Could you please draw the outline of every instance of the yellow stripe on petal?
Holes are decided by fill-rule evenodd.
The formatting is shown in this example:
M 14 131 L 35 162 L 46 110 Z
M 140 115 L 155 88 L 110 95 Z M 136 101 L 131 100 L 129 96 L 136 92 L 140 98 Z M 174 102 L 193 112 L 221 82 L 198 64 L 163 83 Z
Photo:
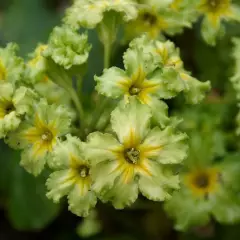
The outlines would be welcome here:
M 124 146 L 126 149 L 129 148 L 133 148 L 135 147 L 140 143 L 141 139 L 139 135 L 138 135 L 133 127 L 131 127 L 128 134 L 123 141 Z

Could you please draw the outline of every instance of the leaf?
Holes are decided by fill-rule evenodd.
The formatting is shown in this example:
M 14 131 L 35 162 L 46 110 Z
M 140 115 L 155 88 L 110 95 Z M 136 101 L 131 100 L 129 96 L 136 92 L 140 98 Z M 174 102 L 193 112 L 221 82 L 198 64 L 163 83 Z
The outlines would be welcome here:
M 1 152 L 0 163 L 0 190 L 4 190 L 7 198 L 7 213 L 9 220 L 13 226 L 15 228 L 19 230 L 36 230 L 44 228 L 48 224 L 55 219 L 58 214 L 59 210 L 59 205 L 53 203 L 45 197 L 46 192 L 45 185 L 46 173 L 41 175 L 40 177 L 36 178 L 29 174 L 19 165 L 20 157 L 19 152 L 13 151 L 2 144 L 0 147 Z

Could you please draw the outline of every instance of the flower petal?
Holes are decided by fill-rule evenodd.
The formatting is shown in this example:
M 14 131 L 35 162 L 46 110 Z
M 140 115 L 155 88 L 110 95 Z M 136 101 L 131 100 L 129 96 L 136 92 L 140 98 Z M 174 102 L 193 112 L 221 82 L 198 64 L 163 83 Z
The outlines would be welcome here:
M 131 98 L 129 103 L 125 105 L 123 102 L 112 112 L 111 118 L 111 122 L 113 131 L 117 134 L 119 141 L 125 145 L 126 147 L 130 147 L 140 143 L 147 133 L 149 129 L 151 114 L 150 109 L 146 106 L 142 104 L 135 98 Z
M 116 67 L 113 67 L 108 69 L 104 69 L 103 75 L 99 77 L 95 75 L 95 81 L 97 81 L 96 89 L 99 93 L 112 98 L 117 98 L 124 95 L 126 93 L 127 93 L 129 88 L 131 84 L 131 81 L 124 71 Z
M 116 138 L 114 138 L 112 134 L 105 133 L 105 134 L 99 132 L 96 132 L 89 134 L 87 138 L 87 142 L 85 152 L 88 159 L 90 159 L 91 163 L 94 165 L 100 162 L 107 160 L 112 160 L 116 159 L 116 152 L 118 152 L 122 147 L 120 143 L 118 142 Z
M 144 141 L 140 146 L 140 152 L 142 152 L 146 158 L 152 158 L 156 159 L 159 163 L 166 164 L 176 164 L 182 162 L 183 160 L 187 155 L 187 146 L 185 142 L 187 135 L 182 133 L 175 134 L 173 128 L 169 126 L 162 131 L 157 127 L 156 127 L 149 132 Z
M 78 216 L 80 216 L 85 217 L 89 215 L 89 211 L 96 205 L 97 201 L 96 194 L 90 191 L 86 192 L 86 194 L 82 195 L 81 192 L 81 185 L 80 187 L 77 183 L 74 188 L 73 188 L 68 196 L 69 210 Z
M 60 199 L 61 198 L 66 195 L 68 195 L 71 190 L 74 186 L 75 182 L 76 182 L 74 173 L 69 169 L 65 169 L 65 170 L 56 171 L 50 174 L 49 178 L 47 180 L 46 185 L 48 190 L 47 195 L 47 197 L 51 199 L 56 203 L 58 203 Z
M 152 174 L 150 175 L 141 175 L 139 179 L 139 189 L 144 196 L 151 200 L 156 201 L 163 201 L 170 198 L 171 196 L 170 194 L 171 188 L 179 188 L 179 180 L 178 176 L 173 175 L 172 171 L 169 169 L 164 169 L 166 168 L 160 166 L 158 162 L 148 161 L 147 167 L 149 172 Z

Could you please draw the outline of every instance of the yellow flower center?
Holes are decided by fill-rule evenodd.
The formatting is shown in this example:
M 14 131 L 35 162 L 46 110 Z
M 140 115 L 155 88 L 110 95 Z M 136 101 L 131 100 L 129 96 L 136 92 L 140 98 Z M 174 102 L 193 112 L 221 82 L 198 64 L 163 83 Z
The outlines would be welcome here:
M 134 148 L 129 148 L 125 150 L 124 153 L 124 157 L 127 162 L 133 164 L 137 164 L 140 158 L 140 151 Z
M 199 196 L 208 197 L 209 194 L 216 191 L 220 183 L 219 178 L 221 176 L 219 171 L 215 168 L 210 168 L 206 169 L 203 169 L 197 170 L 193 172 L 188 173 L 185 177 L 185 183 L 191 190 L 194 195 Z
M 6 78 L 6 74 L 7 76 L 6 71 L 6 70 L 0 58 L 0 81 L 3 80 L 7 79 Z
M 81 165 L 78 169 L 78 174 L 79 172 L 80 177 L 85 178 L 89 176 L 89 167 L 85 165 Z
M 141 89 L 137 87 L 133 86 L 131 86 L 129 90 L 130 95 L 135 96 L 133 95 L 138 95 L 140 93 Z

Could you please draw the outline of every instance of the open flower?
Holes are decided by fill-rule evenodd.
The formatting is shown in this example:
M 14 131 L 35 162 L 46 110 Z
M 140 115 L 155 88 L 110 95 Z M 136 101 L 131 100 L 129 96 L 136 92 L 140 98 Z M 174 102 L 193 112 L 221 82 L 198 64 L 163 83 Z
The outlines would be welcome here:
M 159 41 L 155 41 L 155 55 L 157 59 L 157 62 L 163 66 L 163 68 L 169 69 L 173 69 L 178 72 L 179 78 L 175 78 L 176 81 L 171 84 L 172 88 L 172 89 L 177 88 L 176 90 L 182 87 L 183 85 L 183 91 L 187 101 L 190 103 L 194 104 L 198 103 L 204 98 L 207 91 L 209 91 L 210 87 L 210 81 L 202 82 L 191 76 L 191 74 L 184 69 L 183 63 L 180 57 L 179 50 L 180 49 L 175 48 L 174 44 L 172 42 L 168 41 L 163 42 Z
M 163 130 L 157 127 L 150 129 L 151 112 L 148 107 L 142 104 L 136 99 L 132 99 L 128 104 L 124 105 L 123 101 L 112 113 L 111 118 L 111 123 L 112 129 L 116 136 L 112 134 L 96 132 L 89 135 L 87 139 L 87 155 L 94 166 L 92 170 L 92 176 L 94 180 L 93 188 L 98 194 L 102 201 L 106 201 L 110 200 L 116 208 L 122 208 L 133 203 L 137 199 L 139 191 L 149 199 L 156 201 L 162 201 L 171 197 L 171 189 L 178 188 L 178 176 L 173 174 L 171 169 L 171 165 L 178 164 L 186 157 L 187 146 L 185 144 L 186 135 L 181 133 L 174 133 L 172 127 L 167 127 Z
M 164 69 L 164 71 L 158 66 L 155 60 L 153 51 L 153 46 L 142 43 L 148 38 L 142 37 L 134 40 L 130 43 L 130 48 L 124 53 L 124 61 L 125 71 L 116 67 L 112 67 L 104 70 L 103 75 L 99 77 L 95 76 L 97 83 L 96 89 L 100 93 L 108 97 L 116 98 L 123 97 L 127 103 L 132 96 L 137 97 L 142 104 L 146 104 L 151 108 L 155 118 L 160 124 L 164 125 L 167 121 L 166 115 L 162 114 L 167 110 L 166 104 L 158 99 L 165 99 L 174 97 L 179 92 L 183 90 L 183 85 L 180 80 L 176 87 L 172 88 L 172 82 L 177 82 L 178 74 L 174 69 Z
M 221 152 L 224 145 L 220 141 L 224 139 L 218 131 L 213 127 L 210 129 L 207 123 L 200 123 L 204 126 L 203 133 L 198 131 L 194 132 L 189 136 L 190 142 L 189 151 L 189 155 L 185 162 L 185 163 L 181 177 L 181 187 L 179 191 L 174 192 L 171 199 L 165 203 L 165 209 L 170 216 L 175 220 L 175 227 L 179 230 L 186 230 L 191 227 L 203 226 L 209 223 L 212 217 L 221 223 L 233 223 L 240 220 L 240 199 L 238 194 L 239 190 L 234 187 L 235 183 L 239 181 L 239 165 L 238 163 L 239 155 L 225 157 L 223 161 L 218 163 L 214 163 L 214 158 Z M 217 151 L 220 147 L 221 151 Z
M 0 48 L 0 81 L 5 81 L 10 82 L 14 84 L 22 80 L 24 69 L 24 62 L 21 58 L 16 56 L 16 53 L 18 49 L 18 47 L 16 44 L 10 43 L 4 48 Z
M 22 120 L 22 118 L 25 114 L 30 112 L 33 108 L 31 107 L 33 103 L 36 99 L 36 95 L 32 90 L 25 87 L 21 87 L 17 89 L 10 83 L 3 81 L 5 82 L 0 82 L 0 138 L 4 137 L 6 136 L 8 132 L 16 130 Z
M 170 4 L 171 0 L 164 4 L 164 1 L 152 1 L 146 0 L 148 1 L 143 1 L 143 5 L 140 5 L 140 8 L 138 16 L 135 20 L 130 21 L 127 25 L 125 31 L 126 38 L 130 40 L 142 34 L 142 33 L 146 33 L 150 38 L 155 39 L 159 38 L 163 33 L 174 34 L 180 32 L 185 27 L 191 27 L 192 18 L 189 17 L 194 15 L 192 14 L 186 14 L 186 10 L 184 16 L 183 11 L 186 4 L 182 7 L 181 11 L 172 8 Z
M 51 159 L 51 154 L 58 141 L 59 137 L 63 136 L 69 132 L 70 119 L 70 115 L 66 108 L 62 106 L 52 105 L 47 104 L 46 100 L 42 99 L 39 103 L 34 106 L 35 113 L 27 120 L 21 124 L 16 132 L 11 133 L 8 137 L 7 142 L 11 147 L 20 149 L 24 149 L 21 156 L 21 165 L 29 172 L 37 176 L 42 171 L 47 160 Z
M 224 27 L 222 24 L 222 20 L 235 20 L 240 21 L 240 17 L 239 16 L 240 12 L 240 8 L 236 5 L 231 3 L 233 1 L 229 0 L 201 0 L 200 3 L 199 8 L 199 12 L 204 15 L 204 18 L 202 24 L 202 35 L 204 39 L 207 43 L 211 45 L 215 45 L 216 43 L 216 38 L 221 35 L 224 29 Z
M 88 42 L 88 38 L 87 34 L 80 34 L 76 31 L 72 29 L 68 26 L 68 27 L 63 26 L 61 27 L 55 27 L 50 37 L 49 41 L 48 46 L 44 52 L 44 57 L 51 57 L 55 63 L 62 66 L 66 69 L 69 69 L 74 66 L 78 66 L 83 64 L 87 61 L 91 47 Z
M 89 214 L 89 210 L 95 206 L 97 201 L 95 193 L 91 190 L 92 186 L 91 171 L 91 167 L 89 163 L 84 156 L 83 147 L 81 142 L 78 138 L 67 135 L 67 140 L 59 143 L 53 152 L 53 157 L 50 163 L 51 168 L 55 170 L 49 177 L 46 184 L 49 191 L 47 194 L 47 197 L 53 199 L 54 202 L 59 202 L 60 198 L 66 195 L 68 195 L 69 210 L 79 216 L 86 216 Z
M 68 9 L 64 20 L 66 24 L 78 29 L 78 28 L 82 27 L 91 28 L 95 28 L 103 19 L 105 13 L 111 11 L 121 14 L 123 20 L 127 22 L 131 20 L 136 18 L 138 13 L 137 9 L 137 5 L 134 1 L 130 0 L 75 0 L 73 5 Z

